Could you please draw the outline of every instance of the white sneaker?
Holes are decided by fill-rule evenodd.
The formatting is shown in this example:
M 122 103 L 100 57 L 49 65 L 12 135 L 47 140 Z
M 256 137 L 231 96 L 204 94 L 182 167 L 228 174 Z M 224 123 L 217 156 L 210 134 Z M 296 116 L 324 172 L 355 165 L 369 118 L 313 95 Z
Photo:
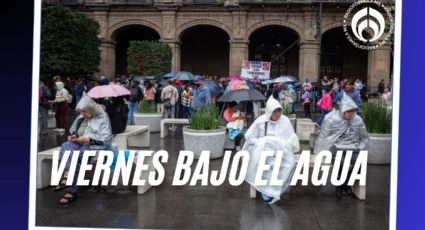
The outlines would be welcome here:
M 275 197 L 267 204 L 271 205 L 275 203 L 281 199 L 277 197 Z
M 240 151 L 241 149 L 241 147 L 240 146 L 236 146 L 235 150 L 236 148 L 236 151 Z
M 60 129 L 56 128 L 52 130 L 55 132 L 59 132 L 57 131 Z
M 56 131 L 59 133 L 65 133 L 65 129 L 60 128 Z

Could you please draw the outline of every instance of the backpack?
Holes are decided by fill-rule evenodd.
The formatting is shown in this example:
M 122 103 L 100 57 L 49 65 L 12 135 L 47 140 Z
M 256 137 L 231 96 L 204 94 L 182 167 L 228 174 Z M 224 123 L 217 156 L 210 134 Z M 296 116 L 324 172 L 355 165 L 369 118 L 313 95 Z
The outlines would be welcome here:
M 111 106 L 106 109 L 106 111 L 110 119 L 112 134 L 118 134 L 123 132 L 126 130 L 128 115 L 128 107 L 125 105 L 120 105 L 116 106 Z

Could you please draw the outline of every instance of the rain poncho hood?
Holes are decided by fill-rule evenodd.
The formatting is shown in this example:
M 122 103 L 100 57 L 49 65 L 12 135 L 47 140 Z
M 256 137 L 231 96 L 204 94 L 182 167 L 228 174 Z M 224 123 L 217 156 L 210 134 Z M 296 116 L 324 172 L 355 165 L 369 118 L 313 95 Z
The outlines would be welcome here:
M 56 87 L 58 91 L 62 90 L 64 87 L 64 83 L 60 81 L 59 82 L 55 82 Z
M 103 110 L 101 106 L 94 101 L 85 93 L 84 93 L 81 99 L 77 105 L 76 108 L 77 111 L 85 111 L 91 113 L 92 117 L 88 119 L 88 124 L 83 136 L 87 137 L 91 139 L 104 142 L 104 144 L 110 144 L 112 138 L 112 134 L 110 121 L 107 113 Z M 69 130 L 71 134 L 72 133 L 76 132 L 78 121 L 85 118 L 80 114 L 76 119 Z
M 294 153 L 299 151 L 299 140 L 288 118 L 283 115 L 276 121 L 269 120 L 275 109 L 282 108 L 279 102 L 271 96 L 266 103 L 266 110 L 264 114 L 257 118 L 245 134 L 246 141 L 243 149 L 248 151 L 250 154 L 250 159 L 247 174 L 245 180 L 259 191 L 269 196 L 279 199 L 280 196 L 289 186 L 295 164 Z M 263 151 L 268 150 L 275 152 L 280 150 L 283 151 L 283 157 L 279 172 L 278 178 L 283 180 L 283 184 L 278 186 L 259 186 L 255 185 L 255 178 L 260 157 Z M 267 158 L 267 163 L 273 168 L 275 163 L 276 155 Z M 262 178 L 268 181 L 270 180 L 272 171 L 265 171 Z
M 361 117 L 355 113 L 352 119 L 348 120 L 344 118 L 344 112 L 351 110 L 356 110 L 358 107 L 354 101 L 350 97 L 344 93 L 341 101 L 339 110 L 333 110 L 328 114 L 326 116 L 320 130 L 319 135 L 315 143 L 314 152 L 317 153 L 324 150 L 328 150 L 334 145 L 345 146 L 348 148 L 354 148 L 363 150 L 368 148 L 369 136 L 365 125 Z

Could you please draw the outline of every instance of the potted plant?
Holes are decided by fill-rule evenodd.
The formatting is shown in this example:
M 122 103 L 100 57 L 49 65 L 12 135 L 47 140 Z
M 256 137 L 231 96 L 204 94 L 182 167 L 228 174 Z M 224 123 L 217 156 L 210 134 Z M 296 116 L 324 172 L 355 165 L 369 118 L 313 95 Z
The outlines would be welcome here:
M 157 110 L 157 106 L 153 103 L 149 103 L 145 101 L 140 102 L 140 107 L 139 112 L 135 113 L 134 114 L 134 120 L 136 125 L 142 125 L 149 126 L 150 128 L 150 132 L 159 132 L 160 130 L 160 122 L 162 118 L 162 113 L 158 113 Z
M 188 150 L 193 152 L 195 156 L 195 160 L 199 158 L 202 151 L 205 150 L 210 151 L 210 159 L 219 158 L 223 156 L 224 146 L 226 135 L 226 131 L 225 127 L 219 125 L 219 115 L 217 109 L 214 107 L 204 107 L 197 110 L 193 113 L 189 119 L 189 126 L 183 127 L 184 150 Z
M 295 129 L 296 121 L 296 114 L 291 114 L 291 108 L 289 104 L 283 104 L 282 106 L 283 110 L 282 108 L 282 114 L 286 116 L 290 121 L 294 129 Z
M 383 100 L 379 99 L 370 99 L 362 105 L 361 114 L 365 124 L 370 136 L 370 139 L 368 155 L 368 163 L 375 164 L 389 164 L 391 161 L 391 129 L 392 113 L 391 109 L 388 109 L 386 104 Z

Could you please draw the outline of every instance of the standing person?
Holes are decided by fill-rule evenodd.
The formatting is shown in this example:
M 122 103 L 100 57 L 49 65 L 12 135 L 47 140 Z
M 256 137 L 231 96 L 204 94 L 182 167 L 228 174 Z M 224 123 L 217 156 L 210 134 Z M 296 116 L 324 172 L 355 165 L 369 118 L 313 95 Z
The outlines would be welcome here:
M 69 108 L 69 104 L 72 100 L 72 96 L 69 93 L 64 87 L 64 83 L 60 81 L 56 81 L 58 82 L 55 82 L 56 91 L 56 95 L 54 100 L 49 100 L 49 103 L 57 105 L 56 106 L 56 111 L 55 115 L 56 123 L 56 127 L 55 131 L 62 134 L 66 131 L 65 130 L 67 123 L 67 113 Z
M 304 107 L 304 113 L 306 118 L 311 118 L 311 114 L 310 109 L 311 100 L 310 89 L 309 91 L 307 87 L 305 87 L 304 92 L 302 96 L 303 103 Z
M 384 93 L 385 83 L 385 79 L 382 79 L 378 86 L 378 92 L 382 94 Z
M 388 87 L 385 87 L 384 89 L 384 93 L 382 94 L 382 98 L 386 104 L 388 106 L 392 106 L 392 96 L 391 92 L 390 92 Z
M 357 79 L 354 84 L 354 89 L 360 94 L 363 87 L 362 81 L 359 79 Z
M 161 99 L 164 105 L 164 117 L 167 118 L 175 118 L 175 105 L 178 100 L 179 96 L 178 90 L 176 88 L 173 84 L 175 82 L 171 79 L 168 79 L 167 84 L 163 89 L 161 93 Z
M 323 120 L 328 113 L 332 110 L 332 104 L 333 106 L 332 98 L 331 94 L 333 90 L 329 86 L 326 90 L 326 94 L 319 100 L 317 104 L 321 111 L 320 117 L 319 118 L 316 123 L 319 127 L 322 124 Z
M 340 84 L 339 92 L 343 92 L 341 91 L 345 90 L 346 84 L 348 81 L 347 77 L 346 79 L 345 77 L 340 83 Z
M 290 90 L 288 89 L 288 85 L 285 83 L 283 83 L 278 85 L 280 90 L 279 95 L 279 97 L 281 105 L 287 107 L 288 105 L 290 109 L 291 104 L 292 106 L 293 100 Z
M 190 84 L 190 82 L 187 82 L 185 85 L 181 94 L 181 102 L 183 110 L 183 118 L 189 118 L 191 113 L 190 114 L 191 104 L 192 90 Z
M 327 76 L 324 76 L 321 82 L 322 93 L 322 97 L 326 92 L 326 88 L 330 86 L 332 83 L 332 81 L 328 80 Z
M 144 92 L 144 99 L 148 104 L 152 106 L 155 105 L 155 97 L 156 91 L 151 82 L 148 82 L 146 88 Z
M 163 87 L 163 86 L 158 83 L 156 87 L 155 88 L 156 91 L 155 96 L 155 102 L 157 106 L 157 109 L 158 113 L 162 113 L 162 114 L 164 113 L 164 109 L 163 104 L 161 99 L 161 95 Z
M 132 80 L 134 81 L 131 81 L 129 88 L 131 94 L 130 95 L 128 103 L 128 119 L 127 124 L 130 125 L 135 125 L 134 116 L 134 112 L 135 112 L 139 110 L 139 102 L 142 96 L 142 91 L 140 87 L 139 88 L 138 83 L 136 80 Z
M 193 95 L 192 99 L 191 106 L 193 110 L 196 110 L 202 107 L 210 106 L 211 104 L 211 99 L 210 92 L 208 88 L 204 86 L 204 79 L 200 76 L 196 76 L 194 80 L 195 86 L 195 88 L 191 91 L 193 91 Z
M 295 114 L 296 112 L 297 93 L 296 92 L 293 85 L 289 84 L 287 88 L 287 90 L 288 90 L 292 100 L 292 103 L 290 105 L 291 110 L 291 114 Z
M 391 79 L 390 78 L 388 85 L 389 86 L 387 86 L 389 91 L 392 92 L 392 90 L 393 84 Z
M 248 164 L 247 172 L 245 180 L 258 191 L 262 193 L 263 201 L 269 204 L 272 204 L 280 200 L 280 196 L 289 186 L 291 177 L 295 166 L 294 153 L 299 151 L 299 139 L 294 130 L 289 120 L 286 116 L 282 116 L 282 107 L 278 101 L 271 96 L 266 103 L 266 110 L 264 114 L 257 118 L 245 134 L 245 143 L 242 149 L 250 152 L 250 160 Z M 265 150 L 276 151 L 283 151 L 283 156 L 277 177 L 284 182 L 280 185 L 268 185 L 260 186 L 255 184 L 255 179 L 258 167 L 261 157 Z M 272 170 L 263 171 L 262 179 L 269 180 L 272 176 Z M 276 155 L 267 158 L 267 162 L 275 162 L 276 158 Z
M 177 89 L 178 95 L 175 105 L 175 117 L 177 118 L 181 118 L 182 111 L 181 104 L 181 96 L 183 83 L 181 81 L 177 80 L 175 81 L 174 82 L 174 87 Z
M 72 179 L 72 185 L 66 185 L 71 165 L 71 156 L 67 161 L 65 165 L 64 172 L 55 191 L 59 191 L 63 190 L 64 192 L 61 199 L 59 200 L 59 204 L 64 205 L 68 204 L 76 200 L 78 196 L 77 195 L 78 188 L 76 184 L 82 160 L 85 153 L 84 151 L 91 150 L 106 150 L 111 143 L 112 135 L 110 121 L 105 111 L 89 97 L 85 93 L 76 107 L 76 109 L 80 114 L 73 123 L 69 131 L 71 135 L 68 136 L 68 140 L 61 145 L 60 152 L 60 158 L 62 162 L 65 151 L 79 151 L 78 160 L 76 166 L 74 177 Z
M 39 90 L 39 110 L 41 118 L 41 128 L 40 132 L 44 137 L 48 134 L 47 130 L 48 126 L 48 111 L 50 107 L 49 102 L 48 102 L 50 97 L 52 96 L 50 91 L 48 87 L 43 83 L 45 82 L 40 81 Z
M 338 78 L 334 78 L 333 80 L 332 91 L 332 96 L 333 98 L 337 97 L 337 94 L 338 96 L 340 86 L 338 82 Z M 327 89 L 324 89 L 326 90 L 325 93 L 326 95 Z
M 84 91 L 84 87 L 83 80 L 80 78 L 78 78 L 74 86 L 74 92 L 76 99 L 75 103 L 76 103 L 77 105 L 80 100 L 82 96 Z
M 354 89 L 354 85 L 352 81 L 350 80 L 346 82 L 345 88 L 335 99 L 336 102 L 340 102 L 342 99 L 344 93 L 348 95 L 356 104 L 359 109 L 360 109 L 361 105 L 361 101 L 360 94 L 355 90 Z
M 127 105 L 126 107 L 123 97 L 114 97 L 110 99 L 111 103 L 107 106 L 105 110 L 109 117 L 109 118 L 111 125 L 112 134 L 116 134 L 123 133 L 126 129 L 128 118 L 128 114 L 129 110 Z

